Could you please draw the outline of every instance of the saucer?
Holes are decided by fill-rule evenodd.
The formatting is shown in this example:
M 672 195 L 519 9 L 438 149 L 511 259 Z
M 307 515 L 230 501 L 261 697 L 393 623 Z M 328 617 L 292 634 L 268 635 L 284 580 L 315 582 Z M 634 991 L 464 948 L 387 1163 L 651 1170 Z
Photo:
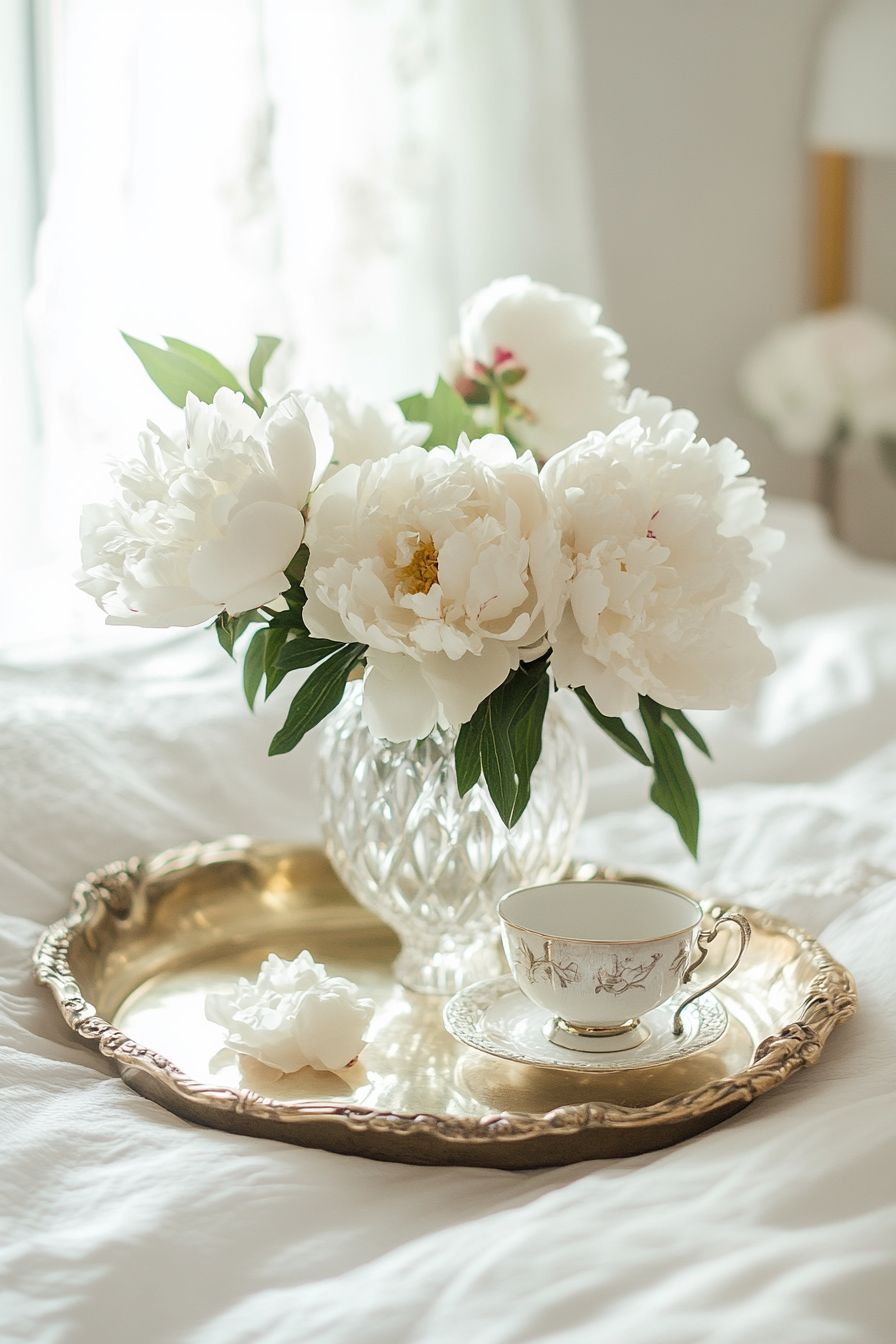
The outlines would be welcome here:
M 555 1019 L 524 996 L 511 974 L 476 983 L 454 995 L 445 1006 L 443 1019 L 446 1030 L 461 1043 L 510 1061 L 546 1067 L 591 1072 L 630 1070 L 676 1061 L 707 1048 L 721 1037 L 729 1023 L 726 1009 L 711 991 L 682 1011 L 683 1033 L 677 1037 L 672 1032 L 672 1019 L 679 1004 L 694 992 L 693 985 L 685 988 L 658 1007 L 642 1015 L 640 1021 L 649 1034 L 633 1046 L 620 1036 L 618 1048 L 590 1054 L 555 1043 L 546 1035 Z

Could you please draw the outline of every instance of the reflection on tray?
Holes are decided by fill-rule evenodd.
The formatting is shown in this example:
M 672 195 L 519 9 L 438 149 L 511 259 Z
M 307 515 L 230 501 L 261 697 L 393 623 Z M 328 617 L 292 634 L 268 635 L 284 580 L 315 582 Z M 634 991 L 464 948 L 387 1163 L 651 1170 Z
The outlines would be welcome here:
M 743 1025 L 732 1016 L 724 1036 L 701 1054 L 639 1070 L 600 1074 L 558 1070 L 511 1062 L 471 1049 L 466 1050 L 456 1064 L 455 1082 L 458 1090 L 473 1097 L 489 1109 L 540 1114 L 560 1106 L 600 1102 L 625 1106 L 650 1106 L 666 1098 L 696 1089 L 704 1084 L 727 1077 L 752 1054 L 752 1039 Z
M 218 1054 L 231 1056 L 230 1062 L 237 1062 L 243 1086 L 263 1096 L 270 1096 L 274 1091 L 280 1099 L 290 1093 L 295 1096 L 311 1100 L 346 1099 L 369 1082 L 364 1065 L 358 1060 L 349 1068 L 337 1071 L 318 1071 L 308 1066 L 293 1074 L 283 1074 L 247 1055 L 237 1055 L 231 1050 L 224 1049 Z

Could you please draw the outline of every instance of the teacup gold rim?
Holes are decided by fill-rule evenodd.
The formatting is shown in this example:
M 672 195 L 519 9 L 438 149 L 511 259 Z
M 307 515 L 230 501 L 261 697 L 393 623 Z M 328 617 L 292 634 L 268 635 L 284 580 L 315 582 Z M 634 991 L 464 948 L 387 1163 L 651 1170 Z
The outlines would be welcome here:
M 566 883 L 535 884 L 518 888 L 505 894 L 498 903 L 497 912 L 501 921 L 506 927 L 554 942 L 574 943 L 579 945 L 617 947 L 659 942 L 692 932 L 702 921 L 703 911 L 698 901 L 686 892 L 660 882 L 646 881 L 620 883 L 617 879 L 585 879 Z M 537 889 L 538 885 L 592 886 L 625 885 L 650 887 L 668 892 L 689 902 L 695 909 L 696 917 L 692 923 L 669 933 L 652 938 L 606 939 L 577 938 L 564 935 L 559 935 L 518 925 L 503 915 L 501 908 L 505 901 L 518 894 Z

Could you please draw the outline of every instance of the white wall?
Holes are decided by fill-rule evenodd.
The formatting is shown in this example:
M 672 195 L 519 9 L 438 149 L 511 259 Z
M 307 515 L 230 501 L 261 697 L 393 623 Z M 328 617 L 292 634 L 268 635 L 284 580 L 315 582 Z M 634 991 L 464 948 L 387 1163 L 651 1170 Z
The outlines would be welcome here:
M 633 380 L 697 411 L 707 436 L 736 438 L 775 494 L 812 495 L 813 464 L 784 456 L 740 405 L 734 376 L 744 354 L 767 330 L 810 306 L 811 218 L 810 162 L 802 137 L 814 44 L 831 0 L 577 0 L 604 270 L 606 318 L 624 333 L 630 345 Z M 896 161 L 861 164 L 857 181 L 855 292 L 858 299 L 896 319 Z M 896 488 L 875 467 L 850 470 L 847 506 L 849 537 L 874 552 L 896 556 Z

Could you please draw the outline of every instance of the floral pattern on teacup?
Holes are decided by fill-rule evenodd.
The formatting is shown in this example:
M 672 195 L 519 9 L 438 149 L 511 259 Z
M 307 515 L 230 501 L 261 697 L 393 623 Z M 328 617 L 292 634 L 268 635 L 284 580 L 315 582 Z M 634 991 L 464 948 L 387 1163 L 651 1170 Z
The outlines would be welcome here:
M 681 944 L 679 950 L 670 967 L 670 971 L 676 975 L 684 972 L 690 958 L 690 945 L 688 940 L 684 940 Z
M 517 928 L 503 921 L 502 936 L 507 959 L 521 992 L 547 1012 L 586 1027 L 602 1027 L 636 1015 L 648 1013 L 678 992 L 685 982 L 700 928 L 699 924 L 654 939 L 580 940 Z
M 556 984 L 565 989 L 570 984 L 579 982 L 579 966 L 575 961 L 558 962 L 553 959 L 551 941 L 546 939 L 543 943 L 543 954 L 539 958 L 525 942 L 520 941 L 515 961 L 517 966 L 528 979 L 530 984 L 534 984 L 539 976 L 545 979 L 552 985 Z
M 539 979 L 562 989 L 591 978 L 595 980 L 594 994 L 605 993 L 615 995 L 623 993 L 630 989 L 644 989 L 646 981 L 657 964 L 663 957 L 662 951 L 653 953 L 648 960 L 639 961 L 634 957 L 623 957 L 614 952 L 608 961 L 602 959 L 596 968 L 588 967 L 581 971 L 579 962 L 570 958 L 560 959 L 555 954 L 551 939 L 544 939 L 541 956 L 521 938 L 517 944 L 514 960 L 518 969 L 533 986 Z M 677 973 L 686 962 L 688 949 L 683 943 L 672 965 L 673 973 Z
M 609 963 L 599 966 L 595 974 L 595 994 L 606 993 L 616 995 L 635 988 L 644 990 L 644 984 L 654 967 L 662 958 L 662 953 L 658 952 L 653 954 L 648 962 L 633 965 L 633 958 L 622 959 L 614 952 Z

